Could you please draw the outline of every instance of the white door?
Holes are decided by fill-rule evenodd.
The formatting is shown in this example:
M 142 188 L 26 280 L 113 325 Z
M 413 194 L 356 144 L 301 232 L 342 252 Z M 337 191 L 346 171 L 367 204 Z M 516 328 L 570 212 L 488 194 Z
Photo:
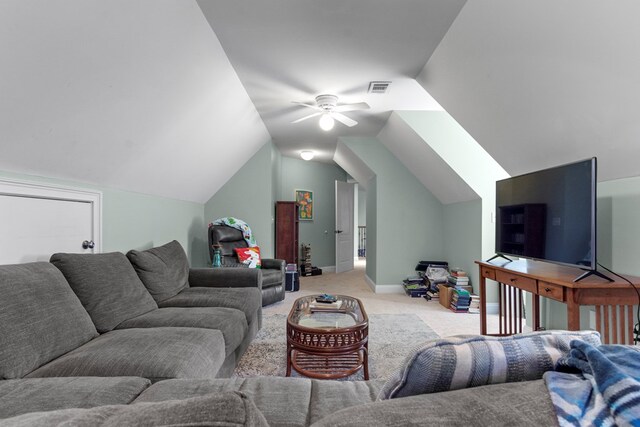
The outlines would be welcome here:
M 96 210 L 100 208 L 99 198 L 93 193 L 87 197 L 75 191 L 18 185 L 17 192 L 14 187 L 9 188 L 12 184 L 0 183 L 0 264 L 11 264 L 38 261 L 48 261 L 51 255 L 56 252 L 85 253 L 100 252 L 100 226 L 94 222 L 101 217 Z M 54 198 L 68 195 L 70 199 Z
M 336 194 L 336 219 L 335 223 L 336 255 L 336 273 L 352 270 L 354 265 L 354 184 L 338 181 L 336 181 L 335 196 Z

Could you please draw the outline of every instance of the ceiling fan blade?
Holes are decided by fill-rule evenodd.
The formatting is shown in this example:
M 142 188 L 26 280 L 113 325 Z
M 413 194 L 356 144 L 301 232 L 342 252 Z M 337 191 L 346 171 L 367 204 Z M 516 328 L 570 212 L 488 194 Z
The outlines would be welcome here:
M 370 109 L 370 106 L 365 102 L 359 102 L 361 103 L 345 104 L 334 107 L 332 111 L 337 112 L 345 112 L 350 111 L 363 110 Z
M 313 109 L 319 111 L 324 111 L 324 110 L 316 105 L 314 105 L 308 104 L 303 102 L 293 101 L 294 104 L 305 106 Z
M 336 120 L 349 127 L 353 127 L 353 126 L 357 125 L 358 122 L 340 113 L 333 111 L 330 114 L 331 118 L 332 117 Z
M 324 113 L 320 112 L 317 112 L 306 116 L 296 120 L 292 122 L 290 122 L 294 124 L 320 115 Z

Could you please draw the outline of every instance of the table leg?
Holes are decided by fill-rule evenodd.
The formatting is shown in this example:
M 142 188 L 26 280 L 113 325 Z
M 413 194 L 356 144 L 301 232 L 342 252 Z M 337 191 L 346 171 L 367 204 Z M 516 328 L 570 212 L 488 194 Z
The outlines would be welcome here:
M 287 361 L 286 376 L 289 377 L 291 376 L 291 356 L 292 348 L 288 343 L 287 345 Z
M 480 335 L 487 335 L 487 319 L 486 306 L 487 302 L 486 301 L 486 280 L 484 276 L 480 275 L 479 287 L 480 309 Z
M 369 376 L 368 357 L 368 342 L 363 349 L 363 362 L 364 376 L 364 380 L 369 380 Z
M 566 293 L 567 301 L 566 299 L 567 313 L 567 326 L 568 330 L 580 330 L 580 305 L 575 303 L 574 294 L 574 289 L 566 288 L 567 295 Z
M 533 331 L 537 331 L 540 330 L 540 302 L 539 295 L 534 293 L 532 293 L 532 304 L 533 326 Z

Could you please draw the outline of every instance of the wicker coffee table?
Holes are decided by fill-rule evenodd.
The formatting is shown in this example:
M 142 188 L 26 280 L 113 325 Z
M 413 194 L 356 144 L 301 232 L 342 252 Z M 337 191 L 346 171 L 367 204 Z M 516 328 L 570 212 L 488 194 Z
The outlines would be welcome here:
M 332 306 L 315 302 L 317 294 L 296 299 L 287 319 L 287 376 L 291 375 L 291 368 L 304 376 L 321 379 L 331 379 L 342 378 L 353 374 L 362 368 L 365 380 L 369 380 L 368 363 L 368 318 L 361 301 L 350 296 L 336 295 L 338 302 Z

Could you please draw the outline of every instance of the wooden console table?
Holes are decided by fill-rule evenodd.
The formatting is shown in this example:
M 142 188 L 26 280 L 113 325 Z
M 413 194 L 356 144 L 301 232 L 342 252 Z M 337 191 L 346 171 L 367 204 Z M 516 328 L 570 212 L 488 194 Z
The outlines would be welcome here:
M 532 297 L 533 330 L 540 329 L 540 314 L 539 297 L 543 296 L 567 304 L 567 324 L 569 330 L 580 330 L 580 306 L 596 306 L 596 330 L 600 332 L 604 344 L 633 344 L 633 331 L 635 320 L 634 304 L 638 305 L 638 295 L 631 285 L 619 279 L 611 283 L 593 276 L 576 283 L 572 281 L 583 272 L 577 268 L 527 260 L 521 260 L 509 262 L 496 260 L 492 263 L 477 261 L 480 271 L 480 334 L 485 335 L 509 335 L 522 332 L 522 323 L 523 291 L 531 292 Z M 499 333 L 487 333 L 486 292 L 486 278 L 498 282 L 499 323 Z M 640 278 L 624 275 L 637 286 L 640 287 Z

